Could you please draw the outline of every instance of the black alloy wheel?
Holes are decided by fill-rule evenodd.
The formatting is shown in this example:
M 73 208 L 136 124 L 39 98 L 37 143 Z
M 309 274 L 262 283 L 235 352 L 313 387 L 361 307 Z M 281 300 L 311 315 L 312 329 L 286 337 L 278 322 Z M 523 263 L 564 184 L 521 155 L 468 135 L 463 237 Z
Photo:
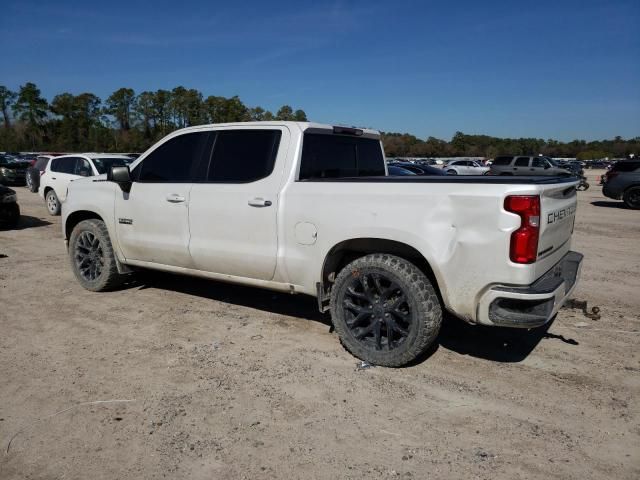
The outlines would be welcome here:
M 105 263 L 105 258 L 100 239 L 90 231 L 83 231 L 79 236 L 74 247 L 74 258 L 78 272 L 85 280 L 93 282 L 99 278 L 102 273 Z
M 406 339 L 414 321 L 413 314 L 406 296 L 394 281 L 382 273 L 364 273 L 357 277 L 352 277 L 347 287 L 342 304 L 346 313 L 346 324 L 353 337 L 367 348 L 391 350 L 401 345 Z

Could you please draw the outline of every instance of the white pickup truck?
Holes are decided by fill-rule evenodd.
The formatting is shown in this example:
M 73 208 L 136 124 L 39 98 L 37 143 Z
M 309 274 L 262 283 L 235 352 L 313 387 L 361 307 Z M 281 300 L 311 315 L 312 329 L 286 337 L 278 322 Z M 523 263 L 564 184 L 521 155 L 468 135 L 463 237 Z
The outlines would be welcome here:
M 83 287 L 95 291 L 113 289 L 136 268 L 148 268 L 315 296 L 321 311 L 330 310 L 333 324 L 344 346 L 357 357 L 377 365 L 402 366 L 421 356 L 437 338 L 444 308 L 471 323 L 526 328 L 540 326 L 551 319 L 576 286 L 583 255 L 570 251 L 576 205 L 575 177 L 422 176 L 388 177 L 378 131 L 298 122 L 259 122 L 198 126 L 177 131 L 158 142 L 129 166 L 114 167 L 105 175 L 71 182 L 62 210 L 62 223 L 73 272 Z

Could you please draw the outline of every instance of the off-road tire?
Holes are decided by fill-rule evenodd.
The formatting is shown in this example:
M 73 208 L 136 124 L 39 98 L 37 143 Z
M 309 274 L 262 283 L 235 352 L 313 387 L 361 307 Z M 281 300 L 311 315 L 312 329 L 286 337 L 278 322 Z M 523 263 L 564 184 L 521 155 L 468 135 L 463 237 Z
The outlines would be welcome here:
M 50 215 L 55 216 L 60 215 L 61 207 L 60 202 L 54 190 L 50 189 L 45 196 L 45 201 L 47 210 Z
M 401 367 L 421 357 L 429 348 L 437 338 L 442 321 L 442 309 L 434 287 L 424 273 L 407 260 L 390 254 L 371 254 L 355 260 L 343 268 L 339 273 L 332 288 L 330 305 L 333 325 L 344 347 L 356 357 L 372 364 L 389 367 Z M 343 303 L 349 300 L 349 290 L 356 280 L 361 283 L 368 275 L 381 275 L 397 285 L 397 291 L 406 297 L 406 305 L 411 316 L 411 323 L 404 329 L 408 333 L 399 345 L 393 346 L 393 341 L 387 341 L 386 348 L 367 344 L 357 338 L 353 331 L 353 317 L 351 328 L 347 323 L 348 317 L 354 315 Z M 371 317 L 370 325 L 377 320 Z M 379 321 L 384 327 L 383 320 Z
M 626 206 L 631 209 L 640 209 L 640 186 L 633 186 L 626 189 L 623 195 L 623 200 Z
M 95 219 L 83 220 L 75 226 L 70 236 L 68 251 L 72 270 L 78 281 L 85 289 L 96 292 L 112 290 L 122 284 L 126 277 L 118 272 L 115 255 L 106 226 L 101 220 Z M 86 237 L 95 238 L 98 243 L 98 254 L 102 259 L 102 266 L 99 274 L 94 278 L 88 278 L 82 271 L 78 254 L 79 242 L 85 241 Z M 86 231 L 87 233 L 83 238 Z

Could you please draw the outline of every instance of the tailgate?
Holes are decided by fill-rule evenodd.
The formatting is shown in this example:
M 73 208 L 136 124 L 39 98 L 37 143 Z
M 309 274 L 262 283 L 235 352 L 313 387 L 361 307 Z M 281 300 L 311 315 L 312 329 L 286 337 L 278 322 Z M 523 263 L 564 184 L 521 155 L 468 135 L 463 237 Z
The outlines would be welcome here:
M 541 206 L 540 233 L 538 245 L 538 261 L 548 257 L 565 246 L 568 248 L 574 225 L 577 201 L 576 182 L 544 186 L 541 195 Z

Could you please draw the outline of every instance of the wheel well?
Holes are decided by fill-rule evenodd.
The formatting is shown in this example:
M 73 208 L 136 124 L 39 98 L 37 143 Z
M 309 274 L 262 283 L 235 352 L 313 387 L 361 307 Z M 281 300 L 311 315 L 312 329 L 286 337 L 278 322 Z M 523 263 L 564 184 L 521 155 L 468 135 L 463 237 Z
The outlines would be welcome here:
M 332 248 L 325 259 L 322 272 L 322 282 L 325 292 L 329 291 L 332 283 L 339 272 L 349 263 L 358 258 L 375 253 L 385 253 L 395 255 L 411 262 L 423 272 L 432 283 L 440 297 L 440 291 L 436 277 L 429 263 L 419 251 L 409 245 L 399 242 L 390 240 L 374 238 L 359 238 L 341 242 Z
M 45 186 L 44 193 L 45 198 L 46 196 L 50 190 L 53 190 L 53 188 L 49 186 L 47 186 L 46 188 Z
M 99 215 L 94 212 L 81 210 L 74 212 L 68 216 L 65 226 L 65 238 L 69 238 L 75 226 L 82 221 L 90 219 L 96 219 L 103 220 Z

